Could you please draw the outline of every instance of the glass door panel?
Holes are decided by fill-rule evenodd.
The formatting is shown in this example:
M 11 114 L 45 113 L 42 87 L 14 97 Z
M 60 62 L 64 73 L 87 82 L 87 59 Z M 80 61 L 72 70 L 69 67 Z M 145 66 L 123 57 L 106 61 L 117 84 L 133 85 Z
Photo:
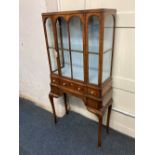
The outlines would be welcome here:
M 111 69 L 112 61 L 111 62 L 112 58 L 112 54 L 113 38 L 114 22 L 113 16 L 111 15 L 107 15 L 109 16 L 105 16 L 104 29 L 104 37 L 103 44 L 104 48 L 103 53 L 104 51 L 103 56 L 103 64 L 102 79 L 103 82 L 107 80 L 109 78 L 110 78 Z
M 56 26 L 57 30 L 58 46 L 59 56 L 60 60 L 61 70 L 62 76 L 71 77 L 71 63 L 70 59 L 71 60 L 70 56 L 69 45 L 68 30 L 66 21 L 63 19 L 65 18 L 59 17 L 57 20 Z
M 89 16 L 88 23 L 88 53 L 89 71 L 88 69 L 89 75 L 89 83 L 98 84 L 98 63 L 99 59 L 98 61 L 99 55 L 99 21 L 97 16 L 91 16 L 90 18 Z
M 84 80 L 84 74 L 83 69 L 84 71 L 83 58 L 83 42 L 82 29 L 82 25 L 81 21 L 79 17 L 75 16 L 70 19 L 69 27 L 70 35 L 71 52 L 72 61 L 73 77 L 74 79 L 83 80 Z
M 45 25 L 46 29 L 48 44 L 48 49 L 50 57 L 50 60 L 52 71 L 53 72 L 57 74 L 58 74 L 58 70 L 57 63 L 56 53 L 54 43 L 53 29 L 52 22 L 50 18 L 47 18 L 46 21 Z
M 93 54 L 89 54 L 89 82 L 93 84 L 98 84 L 98 55 Z
M 109 50 L 109 51 L 104 53 L 103 64 L 103 71 L 102 80 L 103 82 L 107 80 L 109 78 L 110 78 L 111 65 L 112 51 L 113 50 Z

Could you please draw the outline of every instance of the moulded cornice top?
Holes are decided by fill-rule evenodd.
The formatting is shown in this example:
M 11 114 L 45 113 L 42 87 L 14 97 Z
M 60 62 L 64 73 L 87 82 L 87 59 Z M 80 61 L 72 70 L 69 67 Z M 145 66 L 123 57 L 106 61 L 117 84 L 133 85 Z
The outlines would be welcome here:
M 92 9 L 80 10 L 66 11 L 51 12 L 42 13 L 42 16 L 52 15 L 57 14 L 68 14 L 83 13 L 95 13 L 99 12 L 108 13 L 115 14 L 116 13 L 116 9 L 111 9 L 102 8 L 98 9 Z

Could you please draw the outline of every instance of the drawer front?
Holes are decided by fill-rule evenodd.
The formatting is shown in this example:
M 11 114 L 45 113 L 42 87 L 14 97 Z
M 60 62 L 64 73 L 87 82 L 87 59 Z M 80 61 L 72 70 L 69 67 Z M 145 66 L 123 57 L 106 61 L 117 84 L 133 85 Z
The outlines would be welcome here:
M 101 101 L 97 101 L 89 98 L 88 97 L 86 103 L 88 107 L 92 107 L 93 108 L 98 109 L 102 107 L 102 102 Z
M 67 89 L 68 89 L 75 92 L 76 93 L 84 93 L 85 91 L 85 87 L 80 84 L 78 84 L 72 81 L 64 80 L 62 79 L 60 83 L 60 85 Z
M 64 80 L 60 80 L 60 85 L 64 87 L 69 88 L 70 84 L 68 81 Z
M 76 84 L 72 82 L 70 84 L 70 88 L 75 91 L 81 93 L 85 93 L 85 88 L 87 88 L 79 84 Z
M 100 95 L 101 91 L 97 89 L 92 88 L 88 88 L 87 91 L 88 95 L 90 95 L 96 97 L 100 97 Z
M 55 86 L 52 85 L 51 88 L 51 92 L 56 95 L 61 95 L 61 92 L 59 88 Z
M 51 77 L 51 80 L 52 84 L 59 84 L 59 79 L 56 77 Z

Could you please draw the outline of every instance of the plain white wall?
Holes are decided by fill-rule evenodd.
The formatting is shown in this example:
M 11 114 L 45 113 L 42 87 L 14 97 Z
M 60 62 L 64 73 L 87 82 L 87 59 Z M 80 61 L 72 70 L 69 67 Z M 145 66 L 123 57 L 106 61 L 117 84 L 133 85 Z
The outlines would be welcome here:
M 41 0 L 21 0 L 20 3 L 20 46 L 19 44 L 20 50 L 19 55 L 20 65 L 19 69 L 20 73 L 20 95 L 33 101 L 40 106 L 47 110 L 52 111 L 50 102 L 49 101 L 48 96 L 50 89 L 49 85 L 50 81 L 49 70 L 46 47 L 45 42 L 43 29 L 41 13 L 46 11 L 46 5 L 45 1 Z M 57 112 L 59 116 L 63 116 L 64 114 L 64 108 L 61 104 L 57 104 L 56 109 Z M 54 101 L 57 102 L 62 103 L 61 98 L 57 100 Z
M 134 0 L 128 0 L 124 1 L 118 0 L 115 1 L 111 0 L 78 0 L 75 6 L 75 1 L 71 0 L 48 0 L 44 1 L 38 0 L 21 0 L 20 3 L 20 96 L 27 98 L 35 102 L 40 106 L 52 112 L 50 103 L 48 98 L 48 94 L 50 89 L 49 84 L 49 68 L 47 58 L 46 48 L 45 43 L 41 18 L 41 12 L 51 11 L 74 10 L 96 8 L 117 8 L 117 16 L 115 46 L 113 78 L 113 94 L 114 104 L 112 113 L 111 118 L 110 127 L 111 127 L 121 132 L 134 137 L 134 130 L 135 132 L 134 123 L 134 99 L 135 95 L 134 90 Z M 71 106 L 71 110 L 78 112 L 85 116 L 94 120 L 97 120 L 95 116 L 91 113 L 86 110 L 86 108 L 81 100 L 73 96 L 68 95 L 68 101 Z M 60 99 L 55 99 L 56 111 L 59 116 L 63 116 L 64 112 L 63 99 L 59 98 Z M 105 122 L 105 116 L 104 121 Z

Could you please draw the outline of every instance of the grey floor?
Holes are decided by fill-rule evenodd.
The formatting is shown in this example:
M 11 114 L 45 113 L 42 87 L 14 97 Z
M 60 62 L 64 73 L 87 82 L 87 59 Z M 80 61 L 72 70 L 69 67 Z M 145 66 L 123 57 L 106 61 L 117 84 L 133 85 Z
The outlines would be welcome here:
M 20 155 L 135 155 L 135 141 L 134 139 L 119 133 L 111 129 L 109 135 L 106 134 L 104 126 L 103 128 L 102 143 L 102 147 L 98 148 L 97 145 L 97 123 L 80 115 L 76 113 L 72 112 L 60 119 L 56 125 L 54 124 L 53 120 L 53 116 L 48 112 L 36 106 L 30 101 L 20 98 L 19 100 L 20 106 L 19 110 L 20 118 L 19 122 L 20 124 L 20 137 L 19 141 L 20 145 L 19 147 Z

